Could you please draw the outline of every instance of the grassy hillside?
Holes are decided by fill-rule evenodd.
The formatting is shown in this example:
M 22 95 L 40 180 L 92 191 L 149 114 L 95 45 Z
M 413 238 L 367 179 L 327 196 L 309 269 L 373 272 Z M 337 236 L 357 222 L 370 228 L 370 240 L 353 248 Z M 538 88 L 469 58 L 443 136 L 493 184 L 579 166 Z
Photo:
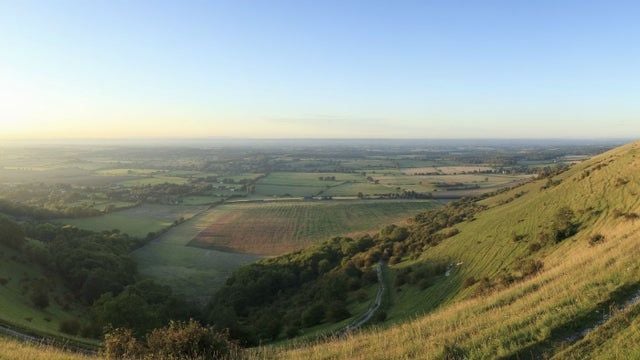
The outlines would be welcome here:
M 61 322 L 79 317 L 80 313 L 77 308 L 78 304 L 74 301 L 69 299 L 70 290 L 65 287 L 63 281 L 59 276 L 51 274 L 40 266 L 34 264 L 17 251 L 0 244 L 0 295 L 0 324 L 20 329 L 28 329 L 33 333 L 51 336 L 68 336 L 61 333 L 59 327 Z M 32 282 L 47 282 L 50 300 L 47 308 L 40 308 L 34 305 L 31 299 Z M 76 311 L 68 310 L 69 307 L 76 307 Z
M 265 328 L 272 325 L 272 320 L 291 316 L 290 308 L 306 314 L 311 299 L 317 304 L 324 299 L 315 295 L 321 291 L 330 292 L 346 282 L 354 282 L 370 297 L 372 288 L 361 277 L 381 258 L 389 263 L 391 298 L 385 322 L 353 334 L 317 342 L 286 342 L 247 350 L 250 357 L 262 359 L 375 359 L 536 358 L 580 359 L 586 357 L 609 358 L 634 358 L 639 354 L 640 324 L 640 197 L 640 142 L 606 152 L 557 175 L 535 181 L 474 203 L 450 207 L 415 217 L 406 235 L 382 232 L 376 238 L 348 240 L 335 239 L 309 250 L 263 261 L 238 271 L 225 290 L 219 309 L 226 310 L 240 304 L 244 321 L 254 321 Z M 172 232 L 185 230 L 180 226 L 167 233 L 164 256 L 180 256 L 176 246 L 185 247 Z M 284 331 L 277 328 L 273 339 L 282 340 Z M 446 271 L 426 271 L 446 264 Z M 343 302 L 353 304 L 351 291 Z M 303 323 L 301 334 L 310 333 Z M 331 327 L 325 322 L 313 326 Z M 244 294 L 247 289 L 261 292 Z
M 539 180 L 482 201 L 487 209 L 475 214 L 473 220 L 454 225 L 459 233 L 425 249 L 419 258 L 400 262 L 392 267 L 398 275 L 403 267 L 443 260 L 455 265 L 451 271 L 425 290 L 405 286 L 395 287 L 394 302 L 390 312 L 390 322 L 407 320 L 409 316 L 426 312 L 423 316 L 396 325 L 386 326 L 328 342 L 301 346 L 264 348 L 255 356 L 271 358 L 434 358 L 464 356 L 472 358 L 526 357 L 558 354 L 557 357 L 580 358 L 578 350 L 572 348 L 606 330 L 600 320 L 602 312 L 613 306 L 623 306 L 639 288 L 640 270 L 637 260 L 640 253 L 640 221 L 635 220 L 640 210 L 640 144 L 636 143 L 619 148 L 596 157 L 552 178 Z M 621 322 L 611 336 L 600 336 L 599 354 L 613 357 L 617 354 L 638 351 L 634 341 L 638 336 L 638 321 L 634 316 L 627 323 Z M 568 206 L 575 214 L 577 234 L 560 241 L 547 241 L 558 210 Z M 536 262 L 543 267 L 537 273 L 522 266 Z M 580 341 L 575 337 L 593 327 L 593 331 Z M 565 354 L 559 350 L 569 347 Z

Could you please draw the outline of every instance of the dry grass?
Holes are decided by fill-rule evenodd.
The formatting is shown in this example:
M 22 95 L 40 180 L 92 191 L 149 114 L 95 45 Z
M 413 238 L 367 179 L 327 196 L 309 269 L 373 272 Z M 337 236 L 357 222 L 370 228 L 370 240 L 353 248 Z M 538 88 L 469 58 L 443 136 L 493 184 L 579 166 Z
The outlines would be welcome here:
M 69 352 L 47 345 L 21 342 L 3 337 L 0 337 L 0 360 L 85 360 L 96 359 L 96 357 L 85 356 L 77 353 Z

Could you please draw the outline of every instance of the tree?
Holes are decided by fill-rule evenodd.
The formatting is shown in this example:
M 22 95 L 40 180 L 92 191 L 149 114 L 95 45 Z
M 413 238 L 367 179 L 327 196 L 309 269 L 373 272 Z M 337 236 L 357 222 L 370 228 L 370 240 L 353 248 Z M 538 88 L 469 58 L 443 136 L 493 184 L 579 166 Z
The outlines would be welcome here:
M 64 333 L 66 334 L 73 335 L 77 335 L 81 327 L 80 323 L 75 319 L 71 319 L 69 320 L 65 320 L 60 323 L 59 330 Z
M 25 242 L 25 234 L 22 228 L 18 224 L 4 216 L 0 216 L 0 242 L 12 248 L 17 249 L 21 249 Z
M 324 274 L 330 271 L 332 267 L 330 262 L 327 259 L 323 259 L 318 262 L 318 271 L 320 274 Z
M 46 291 L 46 290 L 41 287 L 36 287 L 32 292 L 30 298 L 34 306 L 35 306 L 39 309 L 44 309 L 48 307 L 50 303 L 49 301 L 49 297 Z
M 322 304 L 314 304 L 309 307 L 302 315 L 302 322 L 305 327 L 311 327 L 321 323 L 324 317 L 325 312 L 324 308 Z
M 326 317 L 328 321 L 333 322 L 338 322 L 347 318 L 351 316 L 350 312 L 347 309 L 346 305 L 344 301 L 333 301 L 328 307 L 326 313 Z
M 568 207 L 564 206 L 559 209 L 558 210 L 555 215 L 552 228 L 554 236 L 555 241 L 558 242 L 576 234 L 577 233 L 578 225 L 575 221 L 575 215 L 573 211 Z

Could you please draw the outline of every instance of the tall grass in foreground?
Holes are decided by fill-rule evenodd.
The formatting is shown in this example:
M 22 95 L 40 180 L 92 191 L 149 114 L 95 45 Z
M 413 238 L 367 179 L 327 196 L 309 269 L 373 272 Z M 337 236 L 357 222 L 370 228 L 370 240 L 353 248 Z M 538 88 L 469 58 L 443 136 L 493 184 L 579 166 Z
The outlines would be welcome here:
M 96 358 L 65 351 L 58 348 L 43 344 L 27 343 L 11 339 L 0 337 L 0 360 L 83 360 L 95 359 Z

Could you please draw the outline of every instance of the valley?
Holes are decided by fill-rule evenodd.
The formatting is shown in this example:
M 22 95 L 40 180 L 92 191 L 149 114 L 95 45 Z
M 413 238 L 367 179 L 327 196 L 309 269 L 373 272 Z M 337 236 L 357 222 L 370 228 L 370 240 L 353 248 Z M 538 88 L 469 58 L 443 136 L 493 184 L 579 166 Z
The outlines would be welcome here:
M 35 310 L 31 299 L 38 290 L 37 280 L 62 260 L 37 260 L 34 252 L 5 247 L 4 256 L 12 260 L 1 268 L 0 277 L 9 279 L 0 299 L 10 310 L 1 320 L 11 328 L 73 341 L 91 348 L 98 345 L 91 321 L 110 322 L 142 330 L 154 325 L 141 317 L 111 319 L 139 294 L 152 312 L 154 298 L 146 294 L 161 293 L 166 302 L 158 305 L 184 309 L 182 315 L 230 330 L 230 336 L 251 349 L 246 356 L 259 358 L 352 357 L 359 342 L 367 342 L 368 357 L 389 353 L 396 357 L 410 356 L 412 348 L 423 350 L 423 337 L 436 358 L 452 350 L 473 357 L 513 356 L 531 351 L 541 355 L 565 347 L 572 328 L 594 323 L 595 328 L 564 352 L 581 351 L 615 316 L 601 324 L 589 317 L 575 318 L 623 301 L 626 287 L 634 288 L 633 272 L 622 275 L 617 269 L 628 268 L 634 247 L 619 239 L 633 238 L 630 232 L 638 203 L 634 200 L 637 145 L 632 144 L 581 162 L 558 162 L 564 155 L 556 153 L 549 159 L 555 165 L 514 165 L 502 168 L 487 161 L 481 166 L 431 160 L 390 160 L 408 167 L 393 170 L 382 160 L 305 163 L 303 172 L 291 171 L 297 160 L 276 160 L 269 169 L 248 159 L 228 165 L 225 161 L 205 169 L 183 170 L 179 167 L 153 170 L 153 160 L 144 160 L 139 167 L 90 170 L 97 176 L 114 177 L 115 183 L 48 185 L 38 190 L 29 182 L 4 183 L 3 212 L 25 227 L 31 246 L 50 248 L 56 233 L 106 238 L 118 236 L 130 247 L 130 259 L 137 268 L 132 278 L 118 287 L 120 291 L 86 301 L 88 282 L 77 289 L 64 271 L 45 291 L 50 303 L 42 310 Z M 508 334 L 490 324 L 504 322 L 519 330 Z M 20 268 L 36 260 L 43 264 L 24 273 L 18 282 Z M 609 275 L 596 272 L 601 262 L 615 270 Z M 485 338 L 515 339 L 496 347 Z M 454 346 L 436 336 L 445 327 Z M 550 308 L 556 309 L 558 317 L 537 319 Z M 327 336 L 341 333 L 352 328 L 346 336 L 327 341 Z M 575 302 L 561 295 L 580 292 Z M 383 279 L 375 269 L 377 263 L 385 267 Z M 582 151 L 601 151 L 587 146 Z M 455 321 L 465 318 L 466 326 Z

